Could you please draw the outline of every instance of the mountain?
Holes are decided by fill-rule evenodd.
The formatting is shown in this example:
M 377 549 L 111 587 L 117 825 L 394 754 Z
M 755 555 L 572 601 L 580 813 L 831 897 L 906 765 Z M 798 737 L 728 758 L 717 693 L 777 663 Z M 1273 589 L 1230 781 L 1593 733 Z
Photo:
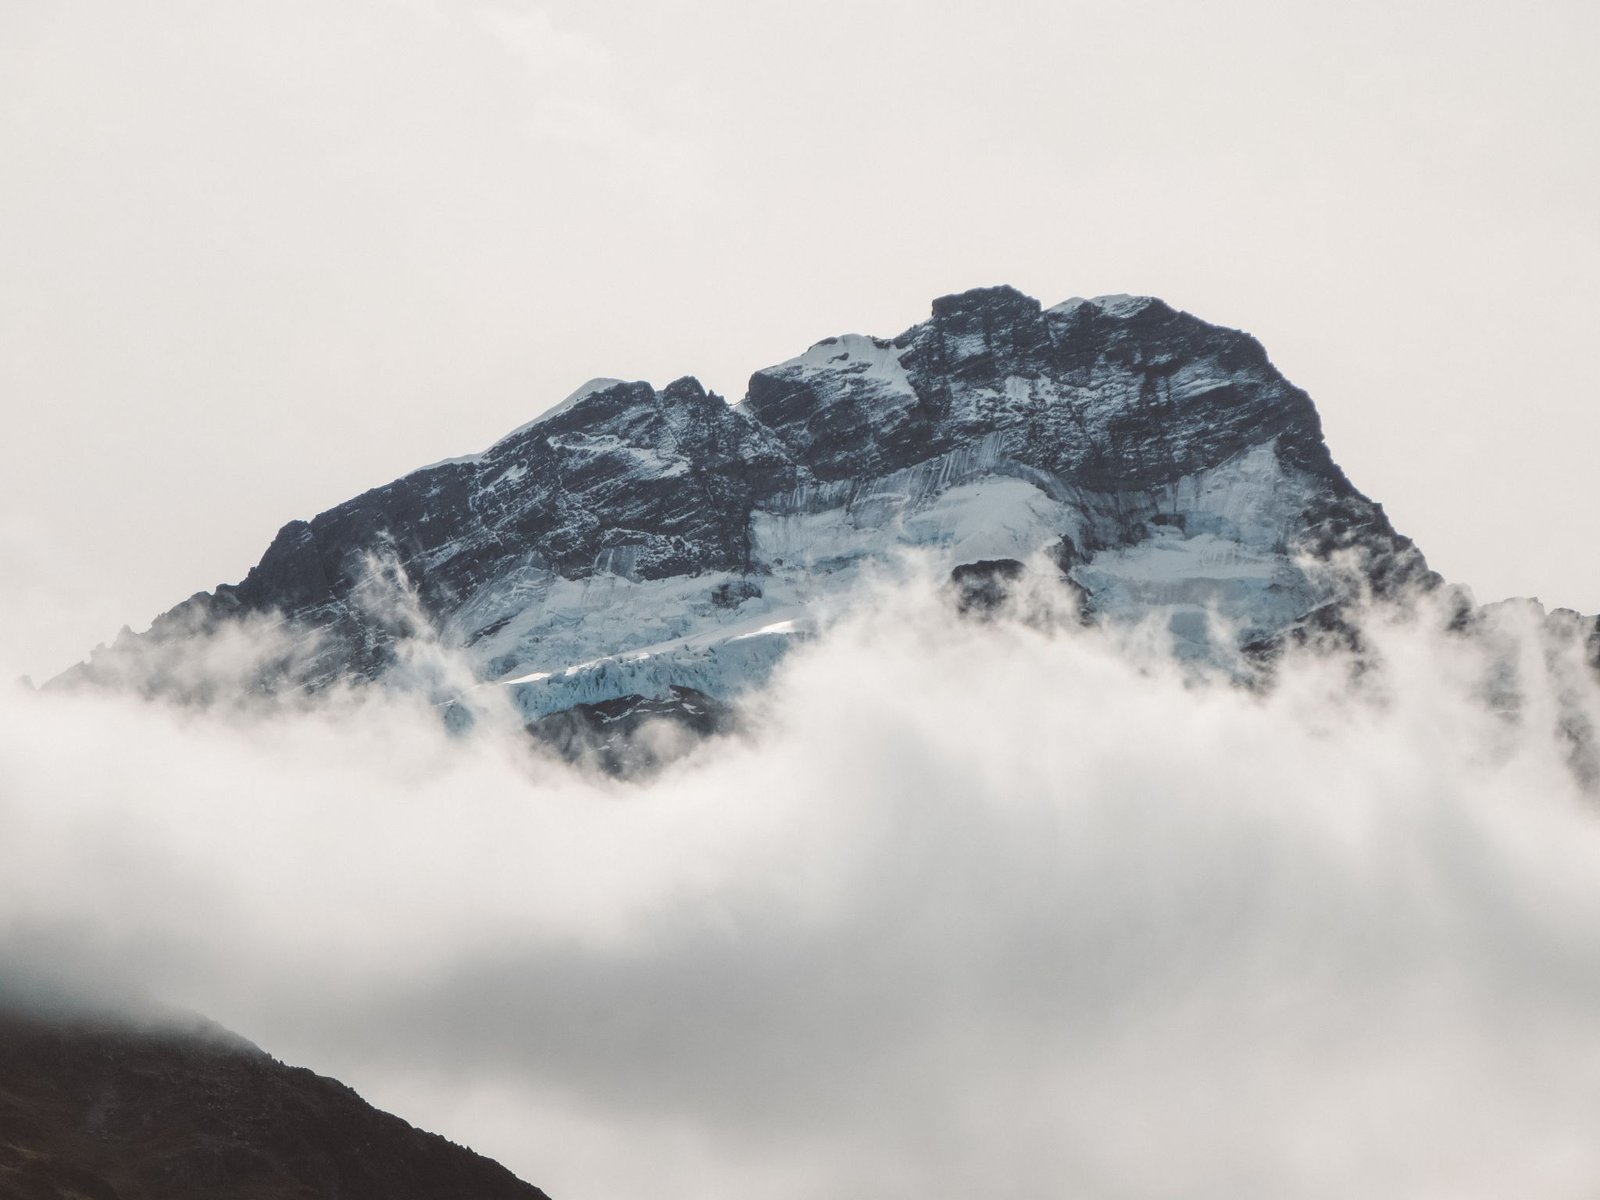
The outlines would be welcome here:
M 181 1025 L 140 1025 L 106 1017 L 36 1013 L 6 1006 L 0 1009 L 0 1200 L 439 1200 L 448 1196 L 478 1200 L 549 1200 L 540 1189 L 522 1182 L 494 1162 L 372 1107 L 342 1083 L 285 1065 L 234 1035 L 195 1019 Z
M 1256 340 L 1141 296 L 1074 299 L 1050 308 L 1006 286 L 938 298 L 929 319 L 890 339 L 846 334 L 753 375 L 743 400 L 731 405 L 688 377 L 665 386 L 597 379 L 479 454 L 434 464 L 281 530 L 244 581 L 192 597 L 157 619 L 145 635 L 125 634 L 56 681 L 130 684 L 153 692 L 207 699 L 219 685 L 191 670 L 197 645 L 246 619 L 275 637 L 273 653 L 253 661 L 243 691 L 313 691 L 356 680 L 424 687 L 446 703 L 475 688 L 503 688 L 530 727 L 574 756 L 643 721 L 674 721 L 699 733 L 725 726 L 731 706 L 865 574 L 907 548 L 920 550 L 992 602 L 1021 571 L 1046 569 L 1073 590 L 1091 620 L 1160 622 L 1181 654 L 1217 659 L 1269 653 L 1286 638 L 1339 625 L 1341 608 L 1361 590 L 1386 595 L 1439 584 L 1419 552 L 1333 462 L 1310 397 L 1283 378 Z M 443 650 L 468 676 L 453 678 L 411 651 L 420 643 Z

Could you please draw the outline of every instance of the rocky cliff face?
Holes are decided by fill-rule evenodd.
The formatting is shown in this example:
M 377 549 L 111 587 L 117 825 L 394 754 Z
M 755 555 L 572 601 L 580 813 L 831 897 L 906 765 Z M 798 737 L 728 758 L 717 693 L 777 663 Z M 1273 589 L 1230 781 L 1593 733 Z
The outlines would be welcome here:
M 846 591 L 866 569 L 910 548 L 932 556 L 944 571 L 980 563 L 1050 564 L 1101 620 L 1157 619 L 1183 654 L 1221 654 L 1237 644 L 1267 645 L 1342 601 L 1341 584 L 1314 566 L 1345 550 L 1378 591 L 1431 578 L 1420 555 L 1332 462 L 1311 399 L 1283 379 L 1256 340 L 1139 296 L 1072 300 L 1050 309 L 1004 286 L 937 299 L 931 318 L 890 340 L 852 335 L 824 340 L 792 360 L 754 373 L 744 400 L 732 406 L 687 378 L 664 387 L 598 379 L 481 454 L 430 466 L 282 530 L 244 581 L 180 603 L 143 635 L 127 635 L 66 676 L 183 693 L 186 638 L 248 615 L 277 623 L 286 649 L 250 676 L 251 687 L 314 690 L 342 680 L 397 680 L 407 638 L 436 638 L 483 685 L 505 688 L 529 721 L 634 697 L 666 702 L 683 693 L 725 703 L 761 680 L 789 645 L 815 629 L 819 604 Z

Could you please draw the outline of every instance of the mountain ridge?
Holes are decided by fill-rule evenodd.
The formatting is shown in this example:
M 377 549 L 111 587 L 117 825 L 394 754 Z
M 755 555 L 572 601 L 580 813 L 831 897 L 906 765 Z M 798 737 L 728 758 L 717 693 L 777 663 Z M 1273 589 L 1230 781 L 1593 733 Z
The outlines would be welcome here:
M 235 1034 L 200 1018 L 143 1020 L 124 1015 L 15 1004 L 0 994 L 0 1196 L 17 1200 L 263 1200 L 294 1196 L 344 1200 L 430 1200 L 444 1196 L 471 1196 L 487 1200 L 548 1200 L 546 1194 L 485 1157 L 373 1107 L 339 1081 L 284 1064 Z
M 936 298 L 929 318 L 890 338 L 852 334 L 820 340 L 796 357 L 752 373 L 745 396 L 732 405 L 688 376 L 664 385 L 595 379 L 480 452 L 428 465 L 281 530 L 242 581 L 193 596 L 52 682 L 118 683 L 192 699 L 185 664 L 193 638 L 241 617 L 267 621 L 287 645 L 245 681 L 246 692 L 314 692 L 341 682 L 402 681 L 450 703 L 462 687 L 404 664 L 401 646 L 425 636 L 453 655 L 475 685 L 503 689 L 527 722 L 635 700 L 660 717 L 660 703 L 686 693 L 723 706 L 761 683 L 789 647 L 817 631 L 820 610 L 855 586 L 869 567 L 915 550 L 949 570 L 981 562 L 1048 563 L 1098 620 L 1158 622 L 1181 654 L 1216 660 L 1327 625 L 1363 590 L 1385 595 L 1440 585 L 1420 552 L 1334 462 L 1310 396 L 1282 377 L 1257 339 L 1141 296 L 1078 297 L 1051 307 L 1002 285 Z

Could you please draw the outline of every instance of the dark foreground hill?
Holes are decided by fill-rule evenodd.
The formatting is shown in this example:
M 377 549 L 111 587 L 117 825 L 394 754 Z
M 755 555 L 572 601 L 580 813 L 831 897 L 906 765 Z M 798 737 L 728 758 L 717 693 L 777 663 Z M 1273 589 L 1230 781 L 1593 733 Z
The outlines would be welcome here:
M 92 1017 L 43 1017 L 0 1009 L 0 1200 L 548 1200 L 544 1193 L 485 1157 L 374 1108 L 340 1082 L 283 1063 L 219 1028 L 195 1021 L 184 1027 L 141 1028 Z

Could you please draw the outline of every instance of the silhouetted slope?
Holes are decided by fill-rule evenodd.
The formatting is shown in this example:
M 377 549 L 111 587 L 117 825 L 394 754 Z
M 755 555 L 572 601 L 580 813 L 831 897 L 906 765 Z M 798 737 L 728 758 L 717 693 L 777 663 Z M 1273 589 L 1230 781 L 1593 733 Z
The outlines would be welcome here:
M 496 1163 L 370 1106 L 348 1087 L 305 1069 L 286 1066 L 243 1040 L 202 1022 L 183 1028 L 138 1028 L 101 1019 L 38 1017 L 0 1010 L 0 1199 L 34 1200 L 547 1200 L 543 1191 L 520 1181 Z

